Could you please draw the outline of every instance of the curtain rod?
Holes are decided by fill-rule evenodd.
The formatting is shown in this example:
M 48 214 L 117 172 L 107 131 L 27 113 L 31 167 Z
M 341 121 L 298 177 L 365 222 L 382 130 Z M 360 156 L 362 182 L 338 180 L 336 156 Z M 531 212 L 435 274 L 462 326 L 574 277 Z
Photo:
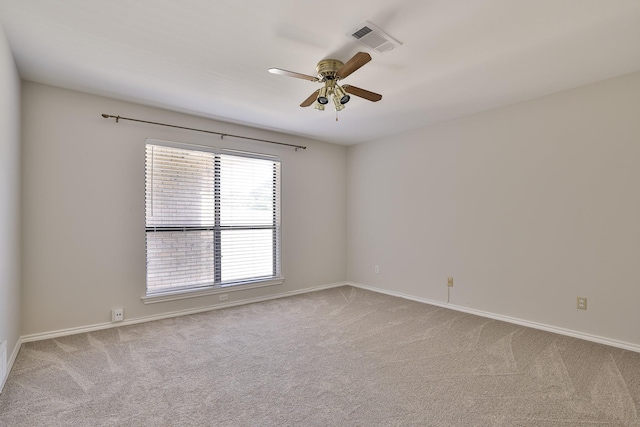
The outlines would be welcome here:
M 299 148 L 304 150 L 308 147 L 303 146 L 272 141 L 263 139 L 255 138 L 223 133 L 212 131 L 186 127 L 162 123 L 143 120 L 130 118 L 119 116 L 115 116 L 107 114 L 102 114 L 102 117 L 107 118 L 115 118 L 117 123 L 121 120 L 126 120 L 156 125 L 169 127 L 188 130 L 219 135 L 222 140 L 225 136 L 237 138 L 274 144 L 285 146 L 293 147 L 297 152 Z

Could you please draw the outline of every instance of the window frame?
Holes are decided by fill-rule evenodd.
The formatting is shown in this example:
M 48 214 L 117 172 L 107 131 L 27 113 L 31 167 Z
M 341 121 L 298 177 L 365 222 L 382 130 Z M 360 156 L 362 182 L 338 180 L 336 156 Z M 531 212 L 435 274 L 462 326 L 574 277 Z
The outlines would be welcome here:
M 216 202 L 214 226 L 169 226 L 165 227 L 147 226 L 147 217 L 145 213 L 145 293 L 141 298 L 145 304 L 224 293 L 282 284 L 284 280 L 282 273 L 281 210 L 282 203 L 281 194 L 281 161 L 278 156 L 232 149 L 147 138 L 145 142 L 145 201 L 147 193 L 146 150 L 149 145 L 180 149 L 198 152 L 208 152 L 216 155 L 215 162 L 219 166 L 221 155 L 267 160 L 279 164 L 277 178 L 273 184 L 278 186 L 274 190 L 274 222 L 268 226 L 263 225 L 227 226 L 221 225 L 220 218 L 220 195 L 222 191 L 220 185 L 220 167 L 215 167 L 215 181 L 214 190 Z M 203 285 L 149 292 L 148 283 L 148 275 L 147 234 L 151 232 L 174 231 L 195 231 L 204 229 L 214 231 L 214 256 L 213 267 L 215 274 L 214 282 L 209 285 Z M 250 230 L 252 229 L 268 229 L 273 230 L 273 253 L 272 258 L 274 275 L 260 278 L 222 282 L 221 277 L 221 235 L 224 230 Z

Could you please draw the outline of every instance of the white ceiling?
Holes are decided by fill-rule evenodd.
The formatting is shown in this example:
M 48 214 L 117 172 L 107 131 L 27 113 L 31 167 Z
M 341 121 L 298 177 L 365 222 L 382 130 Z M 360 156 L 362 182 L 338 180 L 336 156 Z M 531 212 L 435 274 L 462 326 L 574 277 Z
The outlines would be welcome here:
M 640 70 L 640 0 L 326 0 L 322 2 L 306 0 L 0 0 L 0 23 L 6 33 L 23 79 L 246 125 L 275 130 L 345 145 L 362 142 Z M 328 107 L 324 112 L 298 107 L 320 84 L 271 74 L 266 71 L 272 66 L 315 76 L 315 63 L 328 57 L 345 61 L 358 51 L 369 52 L 374 59 L 343 82 L 384 95 L 377 104 L 353 96 L 336 123 L 334 110 Z M 383 55 L 373 52 L 344 34 L 368 20 L 404 45 Z

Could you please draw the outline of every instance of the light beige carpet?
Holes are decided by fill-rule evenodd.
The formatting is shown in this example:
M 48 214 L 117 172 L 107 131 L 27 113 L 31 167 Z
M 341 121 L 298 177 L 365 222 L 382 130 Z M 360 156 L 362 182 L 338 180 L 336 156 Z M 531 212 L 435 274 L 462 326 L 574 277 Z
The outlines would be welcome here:
M 0 400 L 0 426 L 484 426 L 632 425 L 639 426 L 640 386 L 640 354 L 348 287 L 343 287 L 294 297 L 131 326 L 23 344 Z

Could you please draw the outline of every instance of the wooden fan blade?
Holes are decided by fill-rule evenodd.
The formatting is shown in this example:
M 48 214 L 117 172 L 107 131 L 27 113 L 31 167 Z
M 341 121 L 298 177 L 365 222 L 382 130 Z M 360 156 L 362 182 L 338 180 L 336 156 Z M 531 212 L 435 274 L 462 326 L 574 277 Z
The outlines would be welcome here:
M 374 102 L 376 102 L 382 99 L 382 95 L 362 89 L 354 86 L 348 85 L 342 85 L 344 91 L 348 93 L 368 100 Z
M 358 52 L 348 61 L 341 67 L 336 71 L 336 78 L 343 79 L 360 68 L 371 60 L 371 56 L 365 52 Z
M 320 89 L 319 89 L 314 92 L 304 101 L 299 105 L 302 107 L 307 107 L 313 104 L 316 100 L 319 93 Z
M 303 74 L 285 70 L 276 68 L 270 68 L 267 70 L 271 73 L 279 75 L 292 77 L 307 80 L 316 82 L 320 80 L 316 77 Z

